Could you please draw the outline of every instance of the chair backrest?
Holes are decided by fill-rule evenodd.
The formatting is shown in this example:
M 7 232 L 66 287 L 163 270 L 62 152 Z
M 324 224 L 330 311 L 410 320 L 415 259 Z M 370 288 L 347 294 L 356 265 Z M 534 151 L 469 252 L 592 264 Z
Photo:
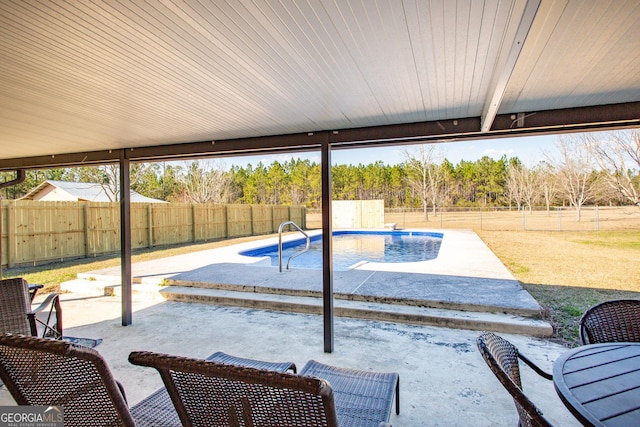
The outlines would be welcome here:
M 76 345 L 60 340 L 54 340 L 11 334 L 0 334 L 0 377 L 18 404 L 21 405 L 64 406 L 64 425 L 103 426 L 135 426 L 134 421 L 130 413 L 125 399 L 107 364 L 100 354 L 92 349 Z
M 31 305 L 33 295 L 30 294 L 29 284 L 22 278 L 0 279 L 0 333 L 10 333 L 51 338 L 62 338 L 62 310 L 59 295 L 54 293 L 50 294 L 42 301 L 38 307 L 34 308 Z
M 518 351 L 516 347 L 508 341 L 501 337 L 490 332 L 482 332 L 477 339 L 477 346 L 486 363 L 494 374 L 511 395 L 514 400 L 519 417 L 519 425 L 523 427 L 536 426 L 548 427 L 552 425 L 543 417 L 541 412 L 528 398 L 523 392 L 520 374 L 518 355 Z
M 640 342 L 640 300 L 628 299 L 617 299 L 603 302 L 590 307 L 582 316 L 579 322 L 580 332 L 580 339 L 583 344 L 590 344 L 612 342 Z
M 27 281 L 21 278 L 8 279 L 0 280 L 0 308 L 1 312 L 0 319 L 0 332 L 5 333 L 11 333 L 27 335 L 31 335 L 31 329 L 27 314 L 31 309 L 31 304 Z
M 338 427 L 332 388 L 326 381 L 317 378 L 224 364 L 208 361 L 167 355 L 149 352 L 132 352 L 129 357 L 130 362 L 137 365 L 157 368 L 170 395 L 182 423 L 186 426 L 199 426 L 210 425 L 275 427 L 280 426 L 319 426 Z

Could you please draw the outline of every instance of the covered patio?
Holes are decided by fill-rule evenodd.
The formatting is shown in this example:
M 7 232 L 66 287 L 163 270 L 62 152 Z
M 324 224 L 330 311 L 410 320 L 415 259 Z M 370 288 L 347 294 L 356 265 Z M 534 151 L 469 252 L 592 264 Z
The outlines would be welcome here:
M 45 2 L 2 2 L 0 109 L 0 171 L 16 171 L 16 179 L 2 184 L 2 188 L 24 180 L 25 170 L 118 163 L 121 200 L 122 325 L 132 325 L 131 284 L 130 167 L 131 163 L 282 152 L 320 151 L 322 171 L 323 234 L 331 236 L 331 151 L 344 148 L 443 142 L 636 127 L 640 124 L 640 6 L 634 1 L 584 3 L 579 0 L 531 0 L 455 2 L 443 1 L 295 2 L 245 1 L 81 2 L 56 0 Z M 333 352 L 333 292 L 332 249 L 330 240 L 323 246 L 324 351 Z
M 106 359 L 115 376 L 124 386 L 130 404 L 135 404 L 163 384 L 156 370 L 131 365 L 126 359 L 131 351 L 146 350 L 202 358 L 218 351 L 241 357 L 274 361 L 291 361 L 301 366 L 311 359 L 336 366 L 375 371 L 394 371 L 400 374 L 401 413 L 397 416 L 393 413 L 389 422 L 395 427 L 436 426 L 498 426 L 517 425 L 518 420 L 513 401 L 488 368 L 476 348 L 476 331 L 343 318 L 335 318 L 335 342 L 339 351 L 330 354 L 322 352 L 322 335 L 308 332 L 322 329 L 322 316 L 193 303 L 153 301 L 145 297 L 133 297 L 134 324 L 125 328 L 120 325 L 120 302 L 118 297 L 100 297 L 71 293 L 63 295 L 65 334 L 69 336 L 104 339 L 96 348 Z M 526 368 L 522 368 L 523 383 L 527 394 L 536 402 L 550 421 L 559 426 L 580 426 L 559 400 L 551 383 Z M 553 361 L 567 348 L 547 340 L 520 335 L 502 334 L 544 369 L 551 372 Z M 13 400 L 5 388 L 0 388 L 0 405 L 13 405 Z
M 586 2 L 579 0 L 528 0 L 451 2 L 446 0 L 362 1 L 202 1 L 180 0 L 138 2 L 53 0 L 0 2 L 0 171 L 15 171 L 16 179 L 1 186 L 23 181 L 26 170 L 110 164 L 120 165 L 122 298 L 64 295 L 65 334 L 105 339 L 98 347 L 134 403 L 161 385 L 157 374 L 130 365 L 126 358 L 131 350 L 153 350 L 202 358 L 218 350 L 243 357 L 303 363 L 312 358 L 339 366 L 400 372 L 402 401 L 401 415 L 390 419 L 395 426 L 438 425 L 516 425 L 517 417 L 511 398 L 494 378 L 475 349 L 476 332 L 333 317 L 333 281 L 331 240 L 323 248 L 323 316 L 183 303 L 142 301 L 132 295 L 130 202 L 130 166 L 134 163 L 286 152 L 319 151 L 322 159 L 323 234 L 331 235 L 331 152 L 336 149 L 446 142 L 637 127 L 640 123 L 640 8 L 638 1 Z M 554 393 L 553 385 L 523 370 L 526 391 L 556 425 L 576 425 Z M 507 337 L 548 370 L 564 348 L 551 342 L 517 335 Z M 1 389 L 2 403 L 11 401 L 5 389 Z

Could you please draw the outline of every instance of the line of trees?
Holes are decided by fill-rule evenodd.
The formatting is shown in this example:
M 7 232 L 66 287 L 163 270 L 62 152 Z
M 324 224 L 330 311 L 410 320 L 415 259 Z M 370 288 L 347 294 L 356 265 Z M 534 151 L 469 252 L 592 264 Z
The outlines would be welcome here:
M 586 204 L 611 205 L 640 205 L 640 130 L 562 135 L 556 142 L 557 153 L 544 153 L 545 160 L 532 167 L 525 166 L 517 157 L 494 159 L 486 156 L 474 161 L 449 162 L 437 143 L 406 147 L 401 163 L 388 165 L 381 161 L 365 165 L 333 165 L 332 170 L 333 200 L 366 199 L 384 199 L 387 208 L 422 208 L 426 217 L 437 212 L 437 208 L 453 206 L 466 207 L 506 206 L 521 209 L 531 209 L 535 206 L 573 206 L 579 221 L 582 206 Z M 131 188 L 142 195 L 172 202 L 203 203 L 293 204 L 319 209 L 321 203 L 321 166 L 309 160 L 293 159 L 286 162 L 232 167 L 227 171 L 219 161 L 205 160 L 177 163 L 157 163 L 133 164 L 131 170 Z M 25 183 L 4 189 L 4 198 L 18 198 L 43 181 L 49 179 L 102 183 L 107 193 L 118 199 L 117 165 L 107 166 L 29 171 Z M 6 172 L 5 180 L 13 179 Z

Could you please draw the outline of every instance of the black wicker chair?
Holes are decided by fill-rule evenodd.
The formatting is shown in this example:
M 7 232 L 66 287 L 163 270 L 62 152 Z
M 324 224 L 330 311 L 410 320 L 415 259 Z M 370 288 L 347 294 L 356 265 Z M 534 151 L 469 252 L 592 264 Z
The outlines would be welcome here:
M 129 409 L 122 387 L 114 378 L 106 362 L 99 353 L 92 349 L 61 340 L 43 339 L 24 335 L 0 334 L 0 377 L 18 405 L 64 406 L 64 424 L 71 426 L 168 426 L 169 415 L 175 411 L 169 401 L 163 408 L 156 400 L 148 398 Z
M 22 278 L 0 279 L 0 332 L 28 335 L 58 339 L 62 338 L 62 311 L 58 294 L 49 294 L 43 302 L 36 309 L 31 308 L 32 295 L 35 290 L 30 290 L 27 281 Z
M 397 390 L 398 374 L 381 374 L 337 368 L 340 372 L 332 373 L 323 369 L 323 365 L 312 361 L 297 374 L 284 373 L 208 361 L 148 352 L 132 352 L 128 358 L 132 364 L 157 368 L 163 380 L 183 425 L 188 426 L 208 426 L 212 425 L 277 427 L 282 426 L 334 427 L 386 425 L 390 415 L 394 394 Z M 344 391 L 334 393 L 333 384 Z M 311 376 L 312 372 L 323 377 Z
M 611 342 L 640 342 L 640 300 L 628 299 L 617 299 L 603 302 L 590 307 L 582 316 L 579 322 L 580 338 L 582 345 Z
M 523 361 L 537 373 L 550 381 L 553 375 L 545 372 L 518 351 L 516 347 L 505 339 L 491 332 L 483 332 L 477 338 L 477 346 L 486 363 L 498 379 L 511 395 L 514 400 L 519 417 L 519 427 L 548 427 L 552 425 L 544 418 L 542 413 L 523 392 L 519 366 L 519 359 Z
M 204 360 L 229 365 L 247 367 L 277 372 L 284 372 L 291 371 L 296 374 L 297 368 L 294 362 L 270 362 L 253 359 L 242 358 L 234 356 L 221 352 L 216 352 Z M 162 408 L 171 408 L 171 412 L 167 412 L 163 415 L 164 419 L 163 425 L 168 426 L 178 426 L 182 424 L 173 404 L 169 393 L 165 387 L 161 387 L 144 400 L 154 403 L 152 404 Z M 134 413 L 134 417 L 138 425 L 146 425 L 153 426 L 157 416 L 153 412 L 146 410 Z

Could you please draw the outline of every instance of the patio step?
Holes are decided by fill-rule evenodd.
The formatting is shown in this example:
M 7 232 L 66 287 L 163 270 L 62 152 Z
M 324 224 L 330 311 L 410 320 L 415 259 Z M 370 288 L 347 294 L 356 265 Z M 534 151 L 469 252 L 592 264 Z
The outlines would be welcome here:
M 513 313 L 472 311 L 372 302 L 334 298 L 334 315 L 340 317 L 345 317 L 472 330 L 486 330 L 502 333 L 510 333 L 541 337 L 550 337 L 553 333 L 552 327 L 548 322 L 538 319 Z M 322 298 L 315 296 L 287 295 L 224 289 L 190 287 L 186 286 L 162 286 L 157 283 L 134 283 L 132 287 L 132 296 L 149 300 L 161 300 L 204 303 L 300 313 L 322 314 Z M 121 296 L 121 284 L 113 279 L 91 277 L 77 279 L 61 283 L 61 291 L 79 293 L 86 295 L 105 296 Z
M 80 278 L 61 283 L 60 288 L 62 292 L 71 292 L 85 295 L 102 296 L 122 296 L 120 281 L 100 279 L 86 279 Z M 142 283 L 134 283 L 132 286 L 132 295 L 138 297 L 148 300 L 162 300 L 164 299 L 159 292 L 161 288 L 158 284 Z
M 462 329 L 473 330 L 486 330 L 501 333 L 509 333 L 540 337 L 549 337 L 553 335 L 553 328 L 548 322 L 538 319 L 511 314 L 453 310 L 391 304 L 334 299 L 334 316 L 345 317 Z M 301 313 L 322 314 L 322 298 L 307 296 L 297 296 L 190 287 L 176 286 L 161 287 L 159 293 L 168 301 L 208 303 L 212 304 Z

